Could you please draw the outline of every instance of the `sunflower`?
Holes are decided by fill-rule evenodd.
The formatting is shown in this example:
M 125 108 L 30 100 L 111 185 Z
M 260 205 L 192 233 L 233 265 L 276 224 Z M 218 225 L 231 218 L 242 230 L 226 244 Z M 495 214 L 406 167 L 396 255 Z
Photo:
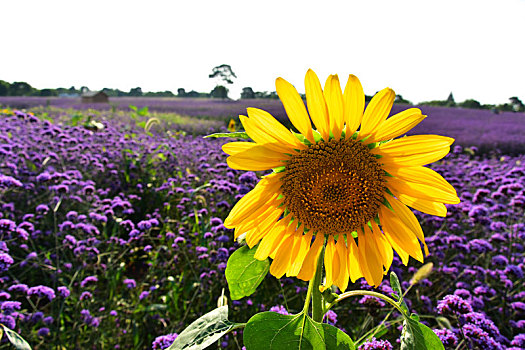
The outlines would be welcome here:
M 336 285 L 343 292 L 351 279 L 352 283 L 363 276 L 371 286 L 378 286 L 392 264 L 394 249 L 406 266 L 410 256 L 421 262 L 428 251 L 419 222 L 408 206 L 424 213 L 445 217 L 447 210 L 444 203 L 454 204 L 459 202 L 455 189 L 438 173 L 425 166 L 446 156 L 454 139 L 436 135 L 420 135 L 395 138 L 406 133 L 425 118 L 419 109 L 412 108 L 388 117 L 395 98 L 395 92 L 387 87 L 376 94 L 365 109 L 365 98 L 362 86 L 357 77 L 350 75 L 343 92 L 337 75 L 329 75 L 323 90 L 317 76 L 312 70 L 308 70 L 305 79 L 307 109 L 296 89 L 283 78 L 276 79 L 276 89 L 290 121 L 298 132 L 290 131 L 267 112 L 254 108 L 247 108 L 247 116 L 239 116 L 247 135 L 255 142 L 233 142 L 223 145 L 224 152 L 228 154 L 227 163 L 233 169 L 255 171 L 273 170 L 271 174 L 264 176 L 252 190 L 237 202 L 224 222 L 225 227 L 235 229 L 235 237 L 246 234 L 245 238 L 250 249 L 256 246 L 255 259 L 273 258 L 269 272 L 276 277 L 291 276 L 307 281 L 313 278 L 320 252 L 324 249 L 325 282 L 321 289 Z

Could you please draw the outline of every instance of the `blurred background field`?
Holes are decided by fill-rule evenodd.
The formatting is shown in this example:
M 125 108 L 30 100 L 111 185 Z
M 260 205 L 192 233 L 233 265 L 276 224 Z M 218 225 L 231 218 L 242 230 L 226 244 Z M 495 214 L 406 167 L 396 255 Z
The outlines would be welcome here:
M 35 110 L 43 113 L 52 111 L 56 108 L 84 111 L 88 110 L 105 111 L 130 111 L 129 105 L 133 105 L 139 108 L 148 107 L 151 116 L 170 115 L 174 118 L 196 117 L 201 127 L 205 124 L 216 131 L 232 118 L 238 122 L 238 116 L 246 113 L 246 107 L 256 107 L 267 111 L 291 128 L 280 100 L 273 98 L 228 100 L 223 100 L 219 98 L 187 98 L 173 97 L 169 98 L 143 97 L 110 97 L 108 103 L 82 103 L 79 98 L 40 97 L 22 96 L 0 96 L 0 105 L 7 105 L 14 108 Z M 510 103 L 503 112 L 494 107 L 490 109 L 438 106 L 424 105 L 414 106 L 421 109 L 429 117 L 409 132 L 409 134 L 438 134 L 447 135 L 454 138 L 457 144 L 468 147 L 473 146 L 477 147 L 479 151 L 485 153 L 497 149 L 505 153 L 516 154 L 525 152 L 525 112 L 514 112 Z M 408 104 L 396 103 L 393 108 L 391 115 L 413 106 Z M 188 118 L 184 123 L 187 127 L 192 124 Z M 443 105 L 447 101 L 438 101 Z

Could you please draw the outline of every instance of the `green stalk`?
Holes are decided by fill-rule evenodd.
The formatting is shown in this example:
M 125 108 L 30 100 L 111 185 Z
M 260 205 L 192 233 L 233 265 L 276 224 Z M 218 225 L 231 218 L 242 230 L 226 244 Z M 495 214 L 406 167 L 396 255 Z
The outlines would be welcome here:
M 317 322 L 321 322 L 324 315 L 324 310 L 323 312 L 324 304 L 323 297 L 319 289 L 321 285 L 322 281 L 322 274 L 324 258 L 324 249 L 322 249 L 317 262 L 316 272 L 311 282 L 313 284 L 312 293 L 312 316 L 313 320 Z
M 334 305 L 342 300 L 352 296 L 367 295 L 376 297 L 381 299 L 392 305 L 394 307 L 404 315 L 406 315 L 406 313 L 395 300 L 382 294 L 376 292 L 363 290 L 355 290 L 353 291 L 346 292 L 340 295 L 339 296 L 336 300 L 329 304 L 328 308 L 327 306 L 327 310 L 328 310 Z

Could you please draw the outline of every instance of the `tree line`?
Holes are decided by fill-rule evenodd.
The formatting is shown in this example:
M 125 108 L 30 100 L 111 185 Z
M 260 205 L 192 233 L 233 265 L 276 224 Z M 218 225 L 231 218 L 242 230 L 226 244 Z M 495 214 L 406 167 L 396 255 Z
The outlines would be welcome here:
M 188 92 L 183 88 L 179 88 L 176 95 L 170 91 L 154 92 L 143 92 L 141 87 L 132 88 L 128 93 L 119 89 L 105 88 L 101 90 L 110 97 L 172 97 L 195 98 L 219 98 L 223 100 L 229 99 L 228 95 L 229 90 L 226 86 L 233 83 L 233 79 L 237 78 L 230 65 L 222 64 L 213 68 L 208 78 L 216 80 L 216 85 L 211 92 L 207 93 L 192 90 Z M 0 79 L 0 96 L 67 96 L 71 97 L 78 96 L 85 92 L 90 91 L 88 87 L 84 86 L 77 90 L 74 86 L 69 88 L 45 89 L 38 90 L 25 82 L 17 82 L 9 83 Z M 525 104 L 517 97 L 509 97 L 509 103 L 496 105 L 490 104 L 482 104 L 478 101 L 473 99 L 468 99 L 462 102 L 456 103 L 451 92 L 446 100 L 440 100 L 424 101 L 417 105 L 422 105 L 452 107 L 468 108 L 473 109 L 487 109 L 491 110 L 495 113 L 502 111 L 525 112 Z M 270 91 L 256 92 L 250 87 L 243 87 L 241 94 L 241 99 L 278 99 L 276 91 Z M 396 95 L 395 103 L 412 104 L 411 102 L 403 98 L 402 95 Z M 365 96 L 365 101 L 370 101 L 372 96 Z M 305 99 L 304 95 L 301 96 Z

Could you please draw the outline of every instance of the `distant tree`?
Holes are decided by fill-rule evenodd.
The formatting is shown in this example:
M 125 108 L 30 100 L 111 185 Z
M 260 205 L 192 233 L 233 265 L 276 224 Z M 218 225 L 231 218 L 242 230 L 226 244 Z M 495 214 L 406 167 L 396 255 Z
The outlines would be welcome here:
M 131 96 L 135 97 L 139 97 L 143 95 L 142 89 L 140 88 L 141 87 L 131 88 L 128 95 Z
M 8 82 L 1 80 L 0 81 L 0 96 L 8 96 L 10 88 L 10 84 Z
M 255 94 L 252 88 L 250 87 L 244 87 L 242 90 L 241 95 L 241 99 L 251 99 L 255 98 Z
M 269 92 L 267 91 L 262 91 L 264 92 L 257 91 L 259 92 L 255 92 L 255 98 L 266 99 L 278 99 L 278 95 L 277 95 L 276 91 Z
M 90 89 L 86 86 L 82 86 L 80 89 L 80 94 L 83 94 L 90 91 Z
M 524 112 L 525 110 L 525 106 L 521 100 L 517 97 L 510 97 L 509 99 L 513 109 L 516 112 Z
M 224 100 L 225 99 L 228 97 L 228 89 L 225 87 L 221 85 L 217 85 L 211 92 L 211 96 L 215 98 L 220 98 Z
M 455 102 L 454 97 L 452 92 L 451 91 L 446 101 L 448 106 L 449 105 L 451 106 L 455 105 Z
M 174 97 L 175 95 L 170 91 L 162 91 L 160 92 L 147 92 L 142 96 L 151 97 Z
M 68 90 L 69 93 L 71 94 L 75 94 L 79 92 L 79 91 L 76 90 L 74 86 L 71 86 Z
M 480 109 L 482 108 L 481 103 L 476 100 L 472 99 L 468 99 L 458 104 L 459 107 L 473 109 Z
M 184 88 L 178 88 L 177 92 L 177 96 L 180 97 L 186 97 L 186 92 Z
M 237 78 L 230 65 L 224 64 L 217 66 L 212 69 L 212 73 L 209 76 L 209 78 L 216 78 L 223 82 L 227 84 L 233 84 L 233 78 Z
M 395 103 L 408 104 L 412 104 L 411 102 L 405 99 L 404 99 L 402 95 L 396 95 L 395 98 Z
M 9 95 L 12 96 L 30 96 L 32 93 L 34 89 L 28 83 L 24 82 L 15 82 L 10 85 L 9 91 Z
M 39 91 L 39 96 L 45 96 L 43 97 L 54 96 L 58 96 L 58 94 L 56 90 L 46 88 Z

